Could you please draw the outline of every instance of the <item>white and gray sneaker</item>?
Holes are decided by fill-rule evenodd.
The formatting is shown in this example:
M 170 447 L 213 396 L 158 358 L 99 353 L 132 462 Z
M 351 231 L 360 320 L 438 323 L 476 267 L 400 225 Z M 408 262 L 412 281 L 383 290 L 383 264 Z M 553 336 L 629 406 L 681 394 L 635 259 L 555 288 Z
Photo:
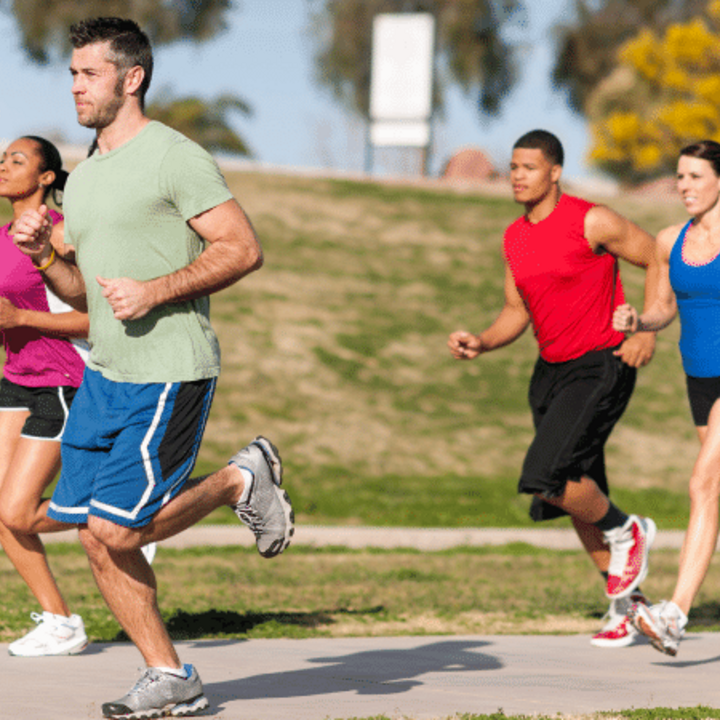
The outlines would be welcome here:
M 677 653 L 680 641 L 684 635 L 688 619 L 684 612 L 673 602 L 662 601 L 649 607 L 641 604 L 634 604 L 629 611 L 628 615 L 634 627 L 641 633 L 649 638 L 652 645 L 658 650 L 674 657 Z
M 103 717 L 118 720 L 139 720 L 147 718 L 159 718 L 164 716 L 181 717 L 194 715 L 208 707 L 209 703 L 204 694 L 201 680 L 193 665 L 186 664 L 184 667 L 187 674 L 185 678 L 153 668 L 147 668 L 133 687 L 125 696 L 116 701 L 102 704 Z
M 82 618 L 74 614 L 69 617 L 54 614 L 47 612 L 40 614 L 32 612 L 31 617 L 38 625 L 23 637 L 9 645 L 8 651 L 11 656 L 32 657 L 70 655 L 79 653 L 87 647 L 88 641 Z
M 282 481 L 282 465 L 278 450 L 271 442 L 262 436 L 258 436 L 248 445 L 231 458 L 229 462 L 253 474 L 253 482 L 248 496 L 245 501 L 234 506 L 235 514 L 254 532 L 258 551 L 263 557 L 272 558 L 283 552 L 290 543 L 294 530 L 294 514 L 288 494 L 280 488 Z

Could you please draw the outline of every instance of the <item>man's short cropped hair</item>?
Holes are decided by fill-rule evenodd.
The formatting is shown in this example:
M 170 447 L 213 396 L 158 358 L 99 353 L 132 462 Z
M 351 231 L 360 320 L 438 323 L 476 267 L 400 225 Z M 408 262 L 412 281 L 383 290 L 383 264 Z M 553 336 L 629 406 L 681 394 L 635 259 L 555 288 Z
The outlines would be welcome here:
M 552 164 L 562 166 L 564 162 L 564 152 L 563 147 L 559 139 L 553 134 L 547 131 L 538 129 L 528 132 L 518 139 L 512 149 L 539 149 Z
M 91 44 L 110 41 L 110 55 L 108 59 L 116 65 L 122 76 L 132 67 L 139 66 L 143 68 L 145 75 L 138 94 L 142 105 L 150 83 L 153 70 L 153 57 L 151 45 L 147 36 L 133 20 L 114 17 L 98 17 L 84 20 L 71 26 L 70 31 L 70 41 L 75 50 Z

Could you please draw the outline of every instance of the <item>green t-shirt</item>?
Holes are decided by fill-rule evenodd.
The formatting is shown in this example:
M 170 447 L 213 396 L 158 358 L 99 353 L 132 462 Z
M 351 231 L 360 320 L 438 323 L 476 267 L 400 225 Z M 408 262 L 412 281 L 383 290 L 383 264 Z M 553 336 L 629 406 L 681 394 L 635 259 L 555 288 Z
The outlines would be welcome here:
M 209 322 L 209 298 L 159 306 L 139 320 L 117 321 L 95 277 L 113 278 L 126 277 L 142 281 L 170 274 L 192 263 L 204 249 L 204 241 L 186 223 L 190 219 L 231 199 L 231 194 L 213 158 L 198 145 L 165 125 L 152 121 L 132 139 L 109 153 L 91 155 L 71 173 L 64 194 L 65 241 L 75 246 L 77 262 L 86 284 L 90 324 L 89 340 L 91 347 L 89 366 L 113 381 L 139 383 L 188 381 L 213 377 L 219 374 L 219 344 Z

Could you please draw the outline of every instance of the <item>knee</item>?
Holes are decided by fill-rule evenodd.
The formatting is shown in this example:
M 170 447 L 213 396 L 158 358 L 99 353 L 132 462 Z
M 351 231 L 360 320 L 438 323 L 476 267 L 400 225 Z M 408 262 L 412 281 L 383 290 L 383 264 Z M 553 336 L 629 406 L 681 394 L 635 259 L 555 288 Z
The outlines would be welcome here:
M 28 513 L 26 508 L 22 507 L 18 507 L 11 503 L 0 505 L 0 521 L 4 529 L 20 534 L 32 534 L 34 530 L 34 516 Z
M 78 534 L 81 545 L 82 545 L 91 564 L 95 564 L 106 554 L 107 550 L 105 546 L 94 536 L 87 526 L 81 526 L 79 530 Z
M 695 471 L 691 477 L 689 485 L 689 493 L 690 499 L 692 504 L 717 503 L 720 496 L 720 475 L 716 473 L 704 472 Z
M 91 551 L 95 549 L 95 542 L 103 546 L 103 547 L 112 551 L 123 552 L 140 549 L 142 543 L 140 533 L 136 530 L 118 525 L 107 520 L 91 516 L 88 521 L 88 533 L 93 540 L 88 539 L 88 544 Z M 83 543 L 87 551 L 88 547 Z

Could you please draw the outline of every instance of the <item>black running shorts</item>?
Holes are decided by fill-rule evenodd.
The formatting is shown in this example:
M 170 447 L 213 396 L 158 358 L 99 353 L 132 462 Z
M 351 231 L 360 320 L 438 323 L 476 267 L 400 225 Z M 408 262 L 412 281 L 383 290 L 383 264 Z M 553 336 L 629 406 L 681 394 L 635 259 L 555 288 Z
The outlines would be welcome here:
M 29 387 L 16 384 L 3 377 L 0 381 L 0 411 L 29 411 L 30 415 L 25 422 L 21 432 L 21 436 L 36 439 L 60 441 L 67 421 L 69 410 L 77 389 L 71 386 L 49 387 Z
M 702 427 L 707 426 L 711 409 L 713 405 L 720 397 L 720 377 L 699 378 L 686 375 L 686 379 L 687 391 L 694 423 L 698 427 Z
M 563 494 L 567 481 L 578 481 L 583 477 L 589 477 L 595 481 L 603 492 L 610 494 L 605 469 L 604 446 L 613 428 L 626 409 L 635 385 L 636 371 L 613 354 L 615 347 L 604 350 L 590 352 L 576 359 L 561 363 L 550 363 L 539 357 L 530 384 L 529 399 L 536 431 L 535 437 L 527 452 L 518 486 L 518 492 L 554 498 Z M 535 496 L 529 515 L 537 521 L 568 514 Z

